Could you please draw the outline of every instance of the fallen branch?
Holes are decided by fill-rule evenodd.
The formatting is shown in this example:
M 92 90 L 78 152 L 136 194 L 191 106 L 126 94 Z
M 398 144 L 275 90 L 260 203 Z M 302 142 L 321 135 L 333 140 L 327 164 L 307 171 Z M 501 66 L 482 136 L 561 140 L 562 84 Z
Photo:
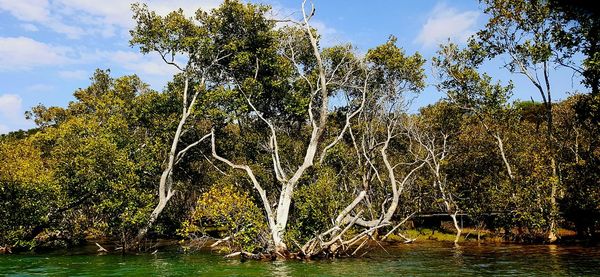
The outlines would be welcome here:
M 220 244 L 221 243 L 227 241 L 228 241 L 232 238 L 229 236 L 225 237 L 227 238 L 220 239 L 218 240 L 214 243 L 209 246 L 212 248 L 213 248 Z

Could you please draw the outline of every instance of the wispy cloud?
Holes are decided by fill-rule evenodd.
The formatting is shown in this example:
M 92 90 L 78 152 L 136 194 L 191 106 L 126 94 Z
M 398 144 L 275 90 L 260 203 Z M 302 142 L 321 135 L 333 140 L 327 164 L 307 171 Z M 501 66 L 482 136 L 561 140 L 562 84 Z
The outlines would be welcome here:
M 59 7 L 51 5 L 48 0 L 32 0 L 24 1 L 4 0 L 0 0 L 0 11 L 6 11 L 21 21 L 28 23 L 37 23 L 43 25 L 52 30 L 58 33 L 63 34 L 70 38 L 79 38 L 84 34 L 84 30 L 79 25 L 66 23 L 64 18 L 60 13 L 54 11 L 60 11 Z
M 61 70 L 63 71 L 58 71 L 58 76 L 65 79 L 80 80 L 84 80 L 88 78 L 90 74 L 88 71 L 82 70 Z
M 320 36 L 321 45 L 326 47 L 335 45 L 343 42 L 344 41 L 348 41 L 343 35 L 334 28 L 325 24 L 324 22 L 317 20 L 312 20 L 312 22 L 309 22 L 313 28 L 317 29 Z
M 178 8 L 182 8 L 185 14 L 189 16 L 193 16 L 197 9 L 201 8 L 206 11 L 217 7 L 224 1 L 220 0 L 206 0 L 202 1 L 192 0 L 161 0 L 157 1 L 143 0 L 148 5 L 150 9 L 155 11 L 159 14 L 164 15 Z M 132 3 L 137 1 L 131 1 Z
M 0 11 L 8 12 L 14 17 L 29 25 L 21 25 L 29 30 L 33 30 L 37 28 L 32 22 L 72 39 L 79 39 L 89 35 L 99 35 L 103 37 L 110 37 L 121 34 L 125 34 L 134 24 L 130 8 L 132 3 L 141 2 L 133 0 L 104 0 L 100 1 L 78 0 L 0 0 Z M 207 0 L 203 1 L 191 0 L 160 0 L 156 1 L 142 0 L 153 10 L 162 15 L 181 7 L 189 16 L 193 16 L 198 7 L 207 10 L 218 6 L 223 1 L 219 0 Z
M 29 23 L 25 23 L 20 25 L 24 30 L 31 32 L 35 32 L 39 31 L 39 29 L 36 25 Z
M 271 11 L 265 15 L 269 18 L 279 20 L 276 27 L 281 27 L 294 25 L 290 20 L 297 22 L 303 22 L 302 14 L 301 2 L 298 2 L 296 6 L 292 7 L 286 7 L 275 1 L 263 1 L 267 4 L 271 6 Z M 342 42 L 343 41 L 348 41 L 341 32 L 334 28 L 318 18 L 319 13 L 317 12 L 315 17 L 310 20 L 309 24 L 318 31 L 320 38 L 320 45 L 326 47 L 331 46 Z M 307 13 L 309 8 L 307 4 Z
M 22 105 L 22 100 L 19 95 L 11 94 L 4 94 L 0 96 L 0 115 L 6 118 L 13 120 L 22 117 L 20 113 Z
M 39 84 L 34 84 L 26 87 L 25 90 L 27 92 L 49 92 L 54 90 L 55 88 L 54 86 L 47 84 L 37 83 Z
M 33 39 L 25 37 L 0 37 L 0 72 L 5 71 L 27 70 L 35 67 L 44 66 L 60 66 L 71 62 L 69 55 L 70 49 L 66 47 L 56 46 L 37 41 Z
M 4 0 L 0 0 L 0 10 L 8 11 L 15 17 L 20 20 L 27 21 L 41 22 L 48 20 L 50 16 L 49 11 L 50 6 L 48 0 L 34 0 L 24 1 Z
M 133 73 L 155 76 L 171 76 L 176 73 L 176 69 L 172 66 L 166 64 L 160 59 L 158 55 L 143 55 L 137 52 L 129 51 L 116 51 L 112 52 L 107 52 L 103 54 L 113 63 L 118 64 Z
M 420 32 L 414 42 L 421 44 L 424 47 L 431 47 L 443 42 L 448 39 L 457 40 L 460 42 L 465 42 L 475 31 L 477 20 L 480 16 L 480 12 L 475 10 L 460 11 L 453 7 L 449 6 L 443 2 L 439 2 L 432 10 L 426 22 L 422 27 Z

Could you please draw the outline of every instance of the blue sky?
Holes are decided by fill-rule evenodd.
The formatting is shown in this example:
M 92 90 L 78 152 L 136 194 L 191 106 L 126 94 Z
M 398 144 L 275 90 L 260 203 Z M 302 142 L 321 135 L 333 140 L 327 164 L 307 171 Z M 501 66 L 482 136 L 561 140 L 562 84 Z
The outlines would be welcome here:
M 129 7 L 133 0 L 0 0 L 0 133 L 31 128 L 34 124 L 24 119 L 24 112 L 39 103 L 49 106 L 66 106 L 75 90 L 88 85 L 90 76 L 96 68 L 110 69 L 114 77 L 129 74 L 137 74 L 154 88 L 160 91 L 174 72 L 155 55 L 142 55 L 134 48 L 129 47 L 129 30 L 133 24 Z M 434 54 L 438 44 L 449 39 L 460 43 L 486 23 L 477 0 L 451 1 L 409 1 L 375 0 L 367 1 L 315 0 L 316 14 L 312 24 L 322 33 L 325 45 L 350 42 L 362 52 L 386 41 L 391 33 L 398 38 L 398 44 L 410 54 L 418 51 L 428 59 L 426 71 L 429 76 L 432 72 L 429 61 Z M 515 98 L 526 99 L 539 99 L 537 92 L 522 76 L 511 75 L 501 68 L 501 60 L 486 65 L 484 69 L 495 78 L 503 81 L 514 80 L 516 85 Z M 163 15 L 181 6 L 190 16 L 198 8 L 208 9 L 218 6 L 220 0 L 167 0 L 155 1 L 145 0 L 151 8 Z M 563 99 L 571 92 L 583 89 L 568 70 L 557 70 L 552 73 L 554 99 Z M 301 0 L 263 0 L 256 1 L 273 5 L 275 17 L 299 17 Z M 415 102 L 411 110 L 436 101 L 443 95 L 429 85 Z

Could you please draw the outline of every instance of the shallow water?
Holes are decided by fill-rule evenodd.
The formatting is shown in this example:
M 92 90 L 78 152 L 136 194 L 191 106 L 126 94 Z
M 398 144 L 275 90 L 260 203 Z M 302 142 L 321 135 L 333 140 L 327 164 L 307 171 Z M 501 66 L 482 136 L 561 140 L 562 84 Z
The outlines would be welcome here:
M 269 262 L 229 260 L 219 255 L 203 252 L 182 254 L 171 251 L 165 251 L 154 254 L 125 255 L 111 254 L 102 255 L 92 254 L 82 249 L 79 253 L 75 250 L 41 254 L 0 255 L 0 275 L 17 276 L 37 276 L 41 275 L 60 276 L 257 276 L 447 276 L 479 276 L 483 275 L 500 276 L 600 276 L 600 247 L 549 245 L 489 245 L 463 244 L 460 248 L 456 248 L 451 244 L 422 242 L 409 245 L 386 246 L 387 253 L 380 249 L 372 248 L 373 252 L 362 258 L 321 261 L 281 261 Z

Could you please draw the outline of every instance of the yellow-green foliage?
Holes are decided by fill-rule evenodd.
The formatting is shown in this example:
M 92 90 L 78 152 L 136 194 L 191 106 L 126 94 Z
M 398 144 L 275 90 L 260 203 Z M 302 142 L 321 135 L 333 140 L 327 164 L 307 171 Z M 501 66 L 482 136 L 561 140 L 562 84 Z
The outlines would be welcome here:
M 429 240 L 444 241 L 453 242 L 456 237 L 456 233 L 448 233 L 440 231 L 435 231 L 431 229 L 424 228 L 422 229 L 414 229 L 403 231 L 402 232 L 405 236 L 413 239 L 422 240 Z M 463 234 L 460 239 L 462 242 L 465 234 Z M 399 241 L 403 241 L 401 239 L 395 238 Z M 393 240 L 395 237 L 390 238 Z
M 223 230 L 222 237 L 231 237 L 231 242 L 230 246 L 234 248 L 243 248 L 244 250 L 251 251 L 264 245 L 266 228 L 264 215 L 255 203 L 247 191 L 244 191 L 225 180 L 212 186 L 211 189 L 201 195 L 198 200 L 190 221 L 183 224 L 183 234 L 191 237 L 196 234 L 203 233 L 212 230 Z
M 41 152 L 31 139 L 24 139 L 20 141 L 0 141 L 0 200 L 0 245 L 33 246 L 32 242 L 22 238 L 28 236 L 33 227 L 45 223 L 47 213 L 53 209 L 54 201 L 60 197 L 59 189 L 53 178 L 54 172 L 44 163 Z

